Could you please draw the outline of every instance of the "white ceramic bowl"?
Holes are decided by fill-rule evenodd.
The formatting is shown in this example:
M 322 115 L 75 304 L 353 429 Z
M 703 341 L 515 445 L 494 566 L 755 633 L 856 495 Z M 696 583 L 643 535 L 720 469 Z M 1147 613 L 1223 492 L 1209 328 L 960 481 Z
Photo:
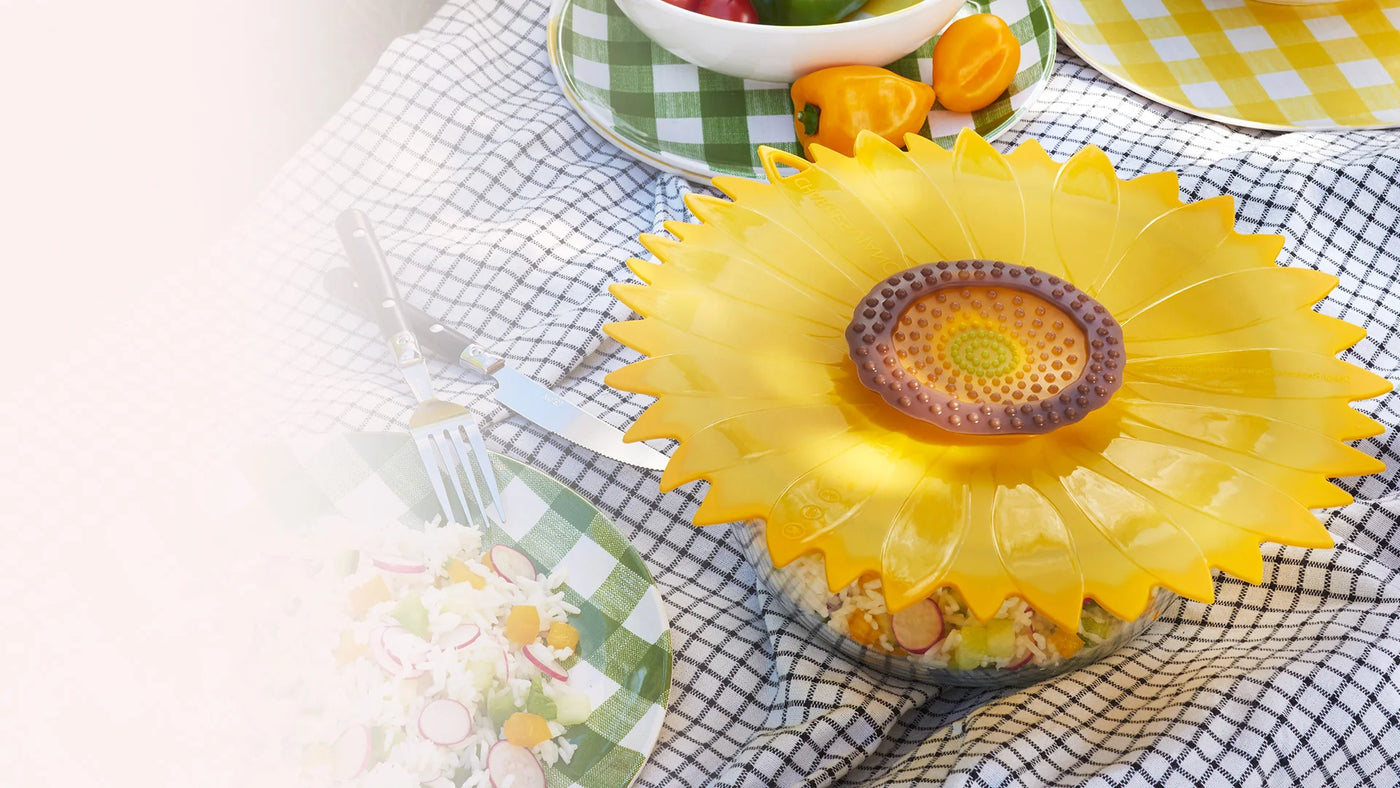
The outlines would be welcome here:
M 831 66 L 856 64 L 883 66 L 915 50 L 949 23 L 963 4 L 963 0 L 924 0 L 906 9 L 882 16 L 820 26 L 785 26 L 750 24 L 712 18 L 674 6 L 662 0 L 615 0 L 618 6 L 640 30 L 665 49 L 686 60 L 713 71 L 742 78 L 774 82 L 791 82 L 810 72 Z

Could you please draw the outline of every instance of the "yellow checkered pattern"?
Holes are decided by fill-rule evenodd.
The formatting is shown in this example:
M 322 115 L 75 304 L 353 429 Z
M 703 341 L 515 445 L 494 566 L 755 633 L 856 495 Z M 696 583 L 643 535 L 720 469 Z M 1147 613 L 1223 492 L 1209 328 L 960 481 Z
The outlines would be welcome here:
M 1343 3 L 1308 5 L 1278 5 L 1248 0 L 1050 0 L 1058 34 L 1089 63 L 1109 77 L 1150 98 L 1186 112 L 1231 123 L 1266 128 L 1346 128 L 1400 126 L 1400 0 L 1353 0 Z

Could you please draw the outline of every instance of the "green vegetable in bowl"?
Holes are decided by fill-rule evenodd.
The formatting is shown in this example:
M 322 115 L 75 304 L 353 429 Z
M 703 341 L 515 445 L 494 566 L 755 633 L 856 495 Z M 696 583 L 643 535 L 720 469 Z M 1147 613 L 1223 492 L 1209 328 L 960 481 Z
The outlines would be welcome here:
M 794 26 L 831 24 L 839 21 L 865 4 L 866 0 L 752 0 L 760 22 L 764 24 Z

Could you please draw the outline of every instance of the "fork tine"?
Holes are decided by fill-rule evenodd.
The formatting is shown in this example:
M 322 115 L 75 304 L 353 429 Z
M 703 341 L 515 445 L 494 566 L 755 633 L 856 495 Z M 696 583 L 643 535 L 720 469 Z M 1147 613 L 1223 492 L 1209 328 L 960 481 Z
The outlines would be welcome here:
M 492 519 L 489 513 L 476 478 L 474 458 L 461 437 L 460 428 L 467 425 L 455 424 L 446 429 L 447 434 L 451 439 L 462 461 L 460 467 L 467 478 L 475 499 L 484 518 Z
M 431 484 L 441 507 L 446 520 L 450 522 L 455 519 L 445 488 L 442 482 L 441 466 L 435 456 L 435 450 L 425 435 L 414 435 L 413 437 Z
M 484 440 L 478 425 L 474 419 L 468 419 L 464 425 L 470 442 L 474 458 L 479 462 L 492 504 L 499 516 L 499 522 L 503 527 L 507 520 L 493 465 L 489 454 L 484 444 Z
M 451 441 L 447 440 L 442 431 L 433 432 L 434 441 L 444 460 L 441 466 L 442 471 L 449 479 L 466 518 L 466 524 L 472 527 L 477 527 L 463 487 L 460 480 L 459 469 L 464 467 L 467 459 Z

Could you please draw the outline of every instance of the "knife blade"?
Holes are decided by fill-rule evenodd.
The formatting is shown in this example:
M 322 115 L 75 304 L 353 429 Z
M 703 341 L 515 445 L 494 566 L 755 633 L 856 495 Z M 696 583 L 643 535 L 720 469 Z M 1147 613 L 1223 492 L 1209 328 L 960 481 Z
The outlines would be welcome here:
M 493 379 L 498 385 L 491 395 L 499 402 L 537 425 L 578 445 L 617 460 L 653 470 L 663 470 L 670 458 L 645 444 L 625 442 L 622 432 L 560 397 L 538 382 L 509 366 L 506 362 L 464 334 L 441 323 L 413 305 L 401 300 L 400 305 L 413 331 L 427 348 L 437 354 Z M 353 272 L 347 268 L 336 268 L 326 273 L 323 283 L 328 293 L 357 312 L 363 313 L 365 309 Z

